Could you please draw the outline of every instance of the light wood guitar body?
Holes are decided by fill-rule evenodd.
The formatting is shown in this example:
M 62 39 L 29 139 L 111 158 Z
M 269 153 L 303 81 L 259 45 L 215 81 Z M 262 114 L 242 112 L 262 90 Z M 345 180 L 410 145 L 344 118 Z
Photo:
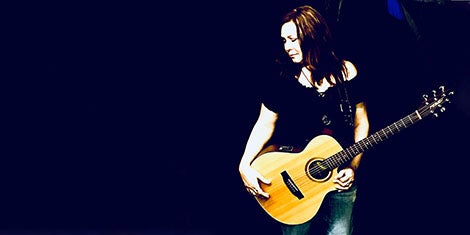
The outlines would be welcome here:
M 260 155 L 251 165 L 263 175 L 271 180 L 271 185 L 261 184 L 263 190 L 271 195 L 268 199 L 257 197 L 258 201 L 267 213 L 281 222 L 288 224 L 300 224 L 310 219 L 315 215 L 327 193 L 335 189 L 332 180 L 337 173 L 335 169 L 326 175 L 318 177 L 309 174 L 309 170 L 315 167 L 317 161 L 322 161 L 326 158 L 342 150 L 342 148 L 336 140 L 329 136 L 323 135 L 311 140 L 304 150 L 298 153 L 276 152 L 268 152 Z

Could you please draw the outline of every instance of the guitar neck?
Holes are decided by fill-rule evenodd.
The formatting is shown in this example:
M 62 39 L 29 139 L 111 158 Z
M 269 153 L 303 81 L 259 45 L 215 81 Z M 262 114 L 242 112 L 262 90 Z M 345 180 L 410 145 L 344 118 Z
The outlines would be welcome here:
M 388 139 L 392 136 L 409 127 L 421 120 L 430 113 L 422 110 L 416 110 L 416 111 L 391 124 L 367 137 L 361 140 L 341 151 L 337 153 L 326 159 L 321 163 L 330 170 L 336 168 L 350 160 L 359 154 L 383 142 Z

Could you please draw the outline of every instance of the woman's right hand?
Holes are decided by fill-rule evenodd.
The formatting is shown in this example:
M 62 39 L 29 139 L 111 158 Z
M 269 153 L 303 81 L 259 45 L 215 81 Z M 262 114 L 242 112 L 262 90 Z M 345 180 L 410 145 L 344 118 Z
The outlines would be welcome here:
M 256 196 L 261 196 L 267 198 L 269 198 L 269 194 L 261 189 L 259 182 L 260 181 L 265 184 L 269 184 L 272 182 L 271 181 L 262 176 L 260 173 L 250 166 L 241 166 L 240 165 L 239 170 L 241 177 L 246 189 L 251 195 Z

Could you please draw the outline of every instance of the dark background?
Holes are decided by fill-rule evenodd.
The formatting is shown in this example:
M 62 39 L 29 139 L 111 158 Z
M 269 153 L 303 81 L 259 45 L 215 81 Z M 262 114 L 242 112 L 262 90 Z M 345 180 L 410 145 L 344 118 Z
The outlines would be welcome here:
M 258 94 L 264 83 L 274 56 L 279 52 L 278 18 L 286 9 L 310 1 L 286 1 L 186 2 L 178 1 L 171 4 L 139 2 L 23 2 L 3 7 L 5 27 L 3 93 L 3 153 L 0 161 L 0 230 L 5 233 L 36 233 L 195 234 L 279 234 L 278 227 L 244 190 L 237 168 L 247 138 L 258 113 Z M 406 6 L 418 26 L 419 38 L 407 22 L 395 19 L 387 13 L 386 1 L 349 1 L 345 0 L 340 24 L 335 25 L 342 53 L 357 65 L 367 97 L 372 133 L 419 108 L 421 96 L 442 85 L 456 92 L 446 110 L 437 118 L 428 118 L 365 154 L 358 178 L 359 185 L 356 214 L 356 234 L 424 234 L 457 233 L 465 228 L 465 213 L 470 208 L 466 199 L 468 155 L 466 151 L 469 129 L 469 77 L 468 42 L 469 2 L 414 2 Z

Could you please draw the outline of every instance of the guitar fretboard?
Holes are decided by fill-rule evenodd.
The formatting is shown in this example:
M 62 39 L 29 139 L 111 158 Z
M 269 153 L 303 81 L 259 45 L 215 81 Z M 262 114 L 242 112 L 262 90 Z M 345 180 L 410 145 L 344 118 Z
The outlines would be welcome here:
M 363 152 L 372 148 L 378 144 L 388 139 L 394 135 L 416 123 L 422 119 L 422 116 L 416 111 L 384 128 L 365 138 L 359 141 L 347 148 L 326 159 L 322 164 L 331 170 L 343 164 L 354 157 Z

